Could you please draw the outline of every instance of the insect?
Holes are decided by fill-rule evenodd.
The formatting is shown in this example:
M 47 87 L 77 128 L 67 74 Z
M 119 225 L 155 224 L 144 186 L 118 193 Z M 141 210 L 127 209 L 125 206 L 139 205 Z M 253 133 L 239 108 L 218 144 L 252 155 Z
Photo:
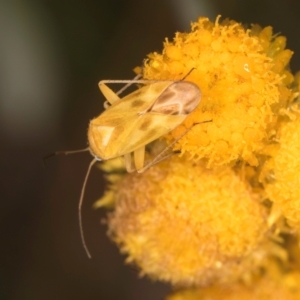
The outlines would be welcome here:
M 144 172 L 148 168 L 173 154 L 173 153 L 165 155 L 165 152 L 185 134 L 192 128 L 187 129 L 185 133 L 166 148 L 151 161 L 145 164 L 145 146 L 155 140 L 171 131 L 183 122 L 186 118 L 198 105 L 201 99 L 201 93 L 199 87 L 195 84 L 189 81 L 184 80 L 191 72 L 193 69 L 181 80 L 174 81 L 170 80 L 139 80 L 140 75 L 131 80 L 103 80 L 99 82 L 99 87 L 102 93 L 107 100 L 104 105 L 105 111 L 97 117 L 91 120 L 88 129 L 88 138 L 89 148 L 77 151 L 57 152 L 55 154 L 62 153 L 67 154 L 89 150 L 94 158 L 90 164 L 87 171 L 82 188 L 78 207 L 80 232 L 83 245 L 88 257 L 92 258 L 86 244 L 83 231 L 81 209 L 86 185 L 89 174 L 94 162 L 112 159 L 117 157 L 124 156 L 126 171 L 131 172 L 136 171 L 140 173 Z M 124 91 L 132 83 L 145 84 L 145 85 L 124 97 L 120 99 L 119 94 Z M 126 85 L 117 93 L 113 92 L 105 83 L 125 83 Z
M 110 105 L 102 114 L 90 122 L 88 132 L 89 150 L 96 160 L 107 160 L 124 155 L 126 169 L 129 173 L 135 171 L 141 173 L 155 163 L 151 162 L 145 165 L 145 146 L 151 142 L 168 133 L 182 123 L 186 118 L 199 104 L 201 97 L 201 93 L 199 87 L 191 82 L 182 80 L 178 81 L 160 80 L 162 81 L 136 80 L 104 80 L 99 82 L 99 87 L 101 91 Z M 118 95 L 111 90 L 105 83 L 149 83 L 121 99 Z

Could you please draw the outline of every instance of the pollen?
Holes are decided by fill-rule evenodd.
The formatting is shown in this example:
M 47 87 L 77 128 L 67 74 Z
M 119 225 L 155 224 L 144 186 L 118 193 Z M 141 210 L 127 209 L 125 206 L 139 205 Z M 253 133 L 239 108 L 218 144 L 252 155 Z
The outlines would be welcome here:
M 257 25 L 247 29 L 237 22 L 225 20 L 219 23 L 219 17 L 214 23 L 205 18 L 199 18 L 198 22 L 192 23 L 192 32 L 185 34 L 177 33 L 172 41 L 166 40 L 162 53 L 151 53 L 144 67 L 143 74 L 146 79 L 184 79 L 193 82 L 198 85 L 202 93 L 202 100 L 198 107 L 180 127 L 187 128 L 193 124 L 198 124 L 204 121 L 212 120 L 204 126 L 200 125 L 195 126 L 182 138 L 176 144 L 174 149 L 187 154 L 196 161 L 204 157 L 208 162 L 208 166 L 222 165 L 242 160 L 252 165 L 258 165 L 258 157 L 266 144 L 270 143 L 270 134 L 276 121 L 276 115 L 280 107 L 286 107 L 291 98 L 288 94 L 283 100 L 282 93 L 282 88 L 292 80 L 288 65 L 293 52 L 285 48 L 286 41 L 285 37 L 279 36 L 274 38 L 271 27 L 261 28 Z M 182 130 L 178 127 L 167 136 L 169 142 L 178 139 Z M 233 138 L 237 136 L 242 138 L 238 147 Z M 205 143 L 200 137 L 206 135 Z M 185 78 L 186 74 L 193 69 L 193 71 Z M 253 111 L 253 107 L 260 108 Z
M 141 174 L 131 174 L 126 177 L 117 188 L 115 198 L 115 211 L 110 215 L 109 222 L 110 235 L 120 246 L 123 252 L 128 255 L 127 262 L 134 263 L 141 268 L 141 274 L 146 274 L 153 278 L 181 286 L 192 286 L 217 281 L 229 281 L 237 278 L 250 271 L 254 267 L 249 262 L 249 258 L 263 240 L 268 229 L 266 221 L 266 210 L 260 203 L 259 198 L 243 180 L 229 168 L 225 167 L 213 171 L 179 158 L 174 158 L 168 163 L 162 163 Z

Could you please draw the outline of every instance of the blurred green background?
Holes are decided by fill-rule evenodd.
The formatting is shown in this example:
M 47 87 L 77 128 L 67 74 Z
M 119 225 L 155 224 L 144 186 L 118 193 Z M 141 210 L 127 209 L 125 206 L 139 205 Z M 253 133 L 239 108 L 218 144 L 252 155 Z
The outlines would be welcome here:
M 299 38 L 300 18 L 300 2 L 296 0 L 212 0 L 162 0 L 158 1 L 68 0 L 14 0 L 10 1 L 0 0 L 0 89 L 1 181 L 0 236 L 1 244 L 0 299 L 28 299 L 32 300 L 73 299 L 101 299 L 146 300 L 163 299 L 170 289 L 168 285 L 153 282 L 146 278 L 138 279 L 138 269 L 124 265 L 124 258 L 106 236 L 106 227 L 99 221 L 105 217 L 105 211 L 91 209 L 92 203 L 101 196 L 105 187 L 102 173 L 94 167 L 88 182 L 83 209 L 83 224 L 87 242 L 93 257 L 90 261 L 83 251 L 79 233 L 77 207 L 82 184 L 91 156 L 87 154 L 79 154 L 71 156 L 57 156 L 48 160 L 44 169 L 41 159 L 45 154 L 58 150 L 68 150 L 84 148 L 87 144 L 86 132 L 89 120 L 100 114 L 103 109 L 103 98 L 96 84 L 102 79 L 131 79 L 134 75 L 131 69 L 141 64 L 148 52 L 161 51 L 165 37 L 173 38 L 175 31 L 188 31 L 191 22 L 201 15 L 214 19 L 219 14 L 247 24 L 258 23 L 264 26 L 271 25 L 276 33 L 281 33 L 288 38 L 288 47 L 295 52 L 291 66 L 293 71 L 300 70 L 300 42 Z

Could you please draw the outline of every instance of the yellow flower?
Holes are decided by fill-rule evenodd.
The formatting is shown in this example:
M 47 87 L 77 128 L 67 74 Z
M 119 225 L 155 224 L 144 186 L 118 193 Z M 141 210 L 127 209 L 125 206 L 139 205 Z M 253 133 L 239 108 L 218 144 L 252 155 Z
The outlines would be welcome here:
M 185 290 L 175 293 L 167 298 L 166 300 L 255 300 L 276 300 L 274 299 L 283 300 L 296 300 L 300 299 L 300 291 L 299 287 L 300 281 L 300 273 L 298 272 L 287 274 L 282 278 L 276 280 L 273 278 L 266 277 L 258 279 L 249 286 L 242 283 L 238 283 L 230 285 L 216 286 L 216 285 L 206 288 Z
M 166 40 L 162 54 L 154 52 L 150 56 L 143 69 L 143 76 L 148 79 L 182 79 L 188 72 L 194 68 L 192 72 L 185 80 L 192 81 L 200 87 L 202 94 L 202 99 L 200 105 L 187 119 L 182 125 L 177 127 L 169 136 L 169 140 L 179 138 L 186 129 L 202 121 L 213 120 L 209 124 L 197 125 L 177 143 L 175 149 L 188 154 L 196 161 L 200 158 L 208 159 L 209 166 L 221 165 L 242 159 L 251 165 L 258 165 L 257 156 L 269 141 L 273 133 L 274 124 L 277 120 L 277 112 L 291 100 L 291 95 L 286 85 L 291 83 L 293 77 L 286 68 L 292 54 L 291 50 L 285 50 L 285 38 L 281 36 L 273 38 L 271 26 L 262 29 L 257 26 L 247 30 L 241 25 L 233 21 L 226 20 L 220 24 L 218 17 L 215 23 L 210 22 L 207 18 L 199 18 L 198 22 L 192 24 L 192 31 L 188 33 L 177 33 L 173 42 Z
M 115 211 L 110 217 L 109 222 L 111 236 L 121 247 L 122 251 L 129 255 L 127 262 L 135 262 L 141 269 L 142 274 L 147 274 L 154 278 L 183 286 L 197 285 L 215 281 L 229 281 L 246 274 L 252 266 L 242 263 L 242 259 L 246 257 L 257 248 L 267 230 L 265 209 L 259 202 L 259 197 L 253 193 L 247 184 L 228 167 L 221 167 L 211 171 L 200 165 L 196 165 L 189 161 L 177 158 L 173 159 L 153 167 L 143 174 L 134 173 L 126 176 L 118 186 L 115 195 L 116 206 Z

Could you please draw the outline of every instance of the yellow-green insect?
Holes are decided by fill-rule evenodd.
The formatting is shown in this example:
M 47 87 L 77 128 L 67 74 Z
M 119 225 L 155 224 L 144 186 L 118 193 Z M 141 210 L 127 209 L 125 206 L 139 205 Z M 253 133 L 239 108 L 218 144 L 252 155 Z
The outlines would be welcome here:
M 199 104 L 201 97 L 201 93 L 199 87 L 194 83 L 187 81 L 170 81 L 124 80 L 105 80 L 99 82 L 99 87 L 101 91 L 110 105 L 102 114 L 90 122 L 88 132 L 89 149 L 96 160 L 107 160 L 124 155 L 126 168 L 128 172 L 136 171 L 141 172 L 150 167 L 152 163 L 145 164 L 144 160 L 145 154 L 145 146 L 155 140 L 171 131 L 183 122 L 186 118 Z M 105 83 L 144 83 L 148 84 L 131 93 L 123 98 L 121 98 L 108 87 Z M 134 157 L 134 164 L 132 164 L 132 152 Z

